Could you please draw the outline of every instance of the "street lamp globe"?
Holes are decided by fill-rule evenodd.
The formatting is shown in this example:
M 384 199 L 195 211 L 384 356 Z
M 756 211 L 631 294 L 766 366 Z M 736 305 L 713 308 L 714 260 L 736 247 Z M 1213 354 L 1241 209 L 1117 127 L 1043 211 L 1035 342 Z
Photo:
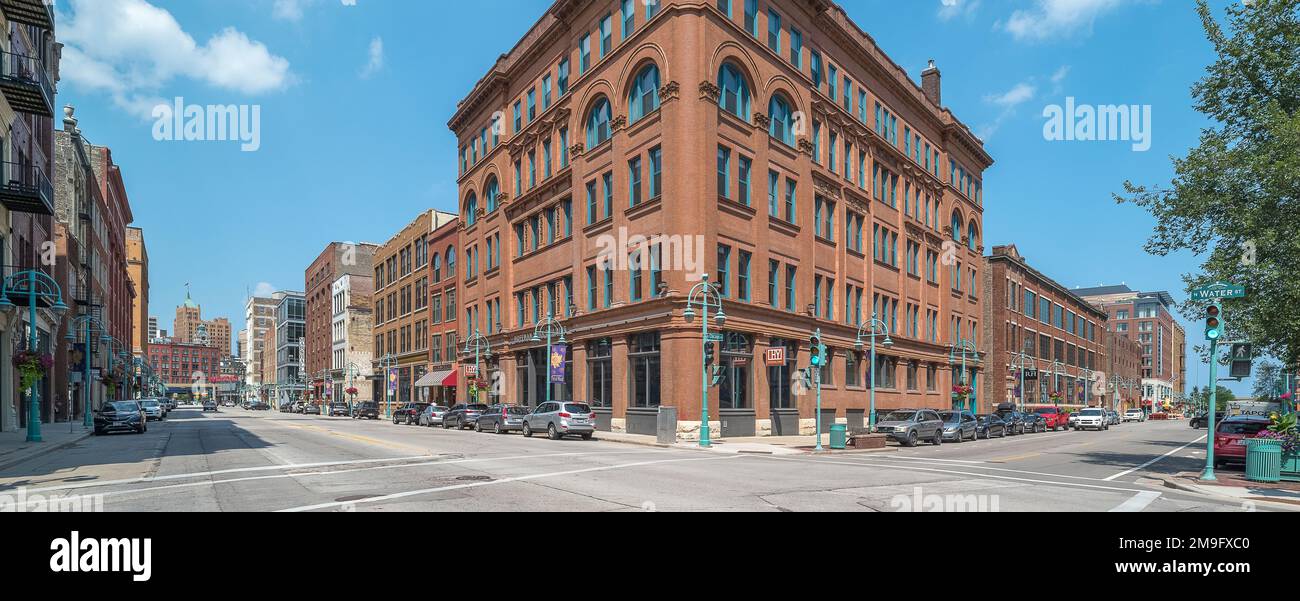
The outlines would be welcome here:
M 891 347 L 895 344 L 894 343 L 891 338 L 887 335 L 885 339 L 882 343 L 884 347 L 889 348 L 893 348 Z
M 716 316 L 716 321 L 719 326 L 723 326 L 727 320 L 727 316 L 725 314 L 722 309 L 719 309 Z
M 689 322 L 693 322 L 695 318 L 695 312 L 693 308 L 689 307 L 683 311 L 683 317 Z

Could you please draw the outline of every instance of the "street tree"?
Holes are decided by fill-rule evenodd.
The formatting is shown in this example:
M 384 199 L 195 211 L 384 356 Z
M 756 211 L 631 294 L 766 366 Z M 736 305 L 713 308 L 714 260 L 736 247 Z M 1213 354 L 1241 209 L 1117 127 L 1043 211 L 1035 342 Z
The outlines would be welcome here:
M 1281 365 L 1267 360 L 1260 363 L 1255 369 L 1252 395 L 1259 399 L 1278 397 L 1283 387 L 1283 374 Z
M 1246 285 L 1249 297 L 1224 302 L 1228 339 L 1251 340 L 1259 354 L 1278 357 L 1290 365 L 1300 359 L 1300 287 L 1294 266 L 1300 265 L 1300 5 L 1296 0 L 1261 0 L 1227 3 L 1225 23 L 1218 21 L 1206 0 L 1197 0 L 1196 7 L 1207 37 L 1218 56 L 1203 78 L 1192 87 L 1195 106 L 1213 124 L 1202 130 L 1198 146 L 1172 161 L 1175 175 L 1169 186 L 1147 186 L 1125 181 L 1123 194 L 1116 194 L 1116 201 L 1133 203 L 1149 211 L 1157 222 L 1145 250 L 1160 257 L 1186 249 L 1204 260 L 1199 271 L 1182 277 L 1189 291 L 1204 284 L 1222 281 Z M 1206 304 L 1188 301 L 1180 308 L 1186 317 L 1198 322 Z

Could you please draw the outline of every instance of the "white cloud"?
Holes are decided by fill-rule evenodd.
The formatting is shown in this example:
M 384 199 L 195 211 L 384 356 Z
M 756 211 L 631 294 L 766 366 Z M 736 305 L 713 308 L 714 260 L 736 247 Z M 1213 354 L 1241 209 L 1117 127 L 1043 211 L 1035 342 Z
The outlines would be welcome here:
M 279 289 L 268 282 L 259 282 L 254 289 L 252 293 L 253 296 L 262 297 L 269 297 Z
M 1019 106 L 1034 99 L 1037 94 L 1037 86 L 1030 81 L 1017 84 L 1010 89 L 1001 93 L 986 95 L 983 101 L 1001 109 L 998 115 L 993 122 L 984 124 L 978 128 L 977 136 L 984 140 L 988 140 L 1000 129 L 1003 124 L 1014 116 Z
M 1018 9 L 1013 12 L 1006 22 L 998 24 L 1017 39 L 1024 41 L 1040 41 L 1056 37 L 1068 37 L 1078 34 L 1090 33 L 1096 18 L 1132 0 L 1035 0 L 1036 6 L 1030 9 Z
M 942 20 L 947 21 L 959 17 L 971 17 L 980 5 L 980 0 L 940 0 L 940 7 L 938 13 L 938 17 Z
M 272 7 L 272 16 L 276 19 L 295 22 L 301 20 L 307 8 L 318 3 L 321 0 L 275 0 Z M 357 0 L 341 0 L 342 6 L 357 6 Z
M 1069 74 L 1071 69 L 1070 65 L 1063 65 L 1052 75 L 1050 79 L 1053 85 L 1053 95 L 1060 94 L 1063 90 L 1063 82 Z
M 367 64 L 362 68 L 361 77 L 367 79 L 383 68 L 385 60 L 383 41 L 381 37 L 374 37 L 370 43 L 368 53 L 369 58 Z
M 77 88 L 109 94 L 118 106 L 136 115 L 176 79 L 187 79 L 224 90 L 245 94 L 259 94 L 283 89 L 293 83 L 289 62 L 234 28 L 225 28 L 201 45 L 182 28 L 171 13 L 144 0 L 71 0 L 72 14 L 58 13 L 59 38 L 65 45 L 61 70 L 63 78 Z

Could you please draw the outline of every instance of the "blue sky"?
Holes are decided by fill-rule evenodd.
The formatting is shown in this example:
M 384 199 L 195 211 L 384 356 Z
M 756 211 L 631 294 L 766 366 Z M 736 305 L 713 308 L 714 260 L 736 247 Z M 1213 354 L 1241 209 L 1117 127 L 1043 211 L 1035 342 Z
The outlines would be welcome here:
M 59 102 L 75 104 L 81 128 L 94 143 L 111 146 L 123 172 L 138 226 L 144 228 L 151 259 L 151 311 L 167 329 L 189 281 L 206 317 L 229 316 L 238 329 L 247 292 L 258 287 L 302 289 L 304 269 L 329 240 L 383 241 L 424 208 L 455 210 L 456 142 L 445 125 L 460 98 L 550 5 L 549 0 L 58 0 L 59 37 L 66 45 Z M 844 0 L 847 13 L 915 78 L 931 58 L 943 71 L 943 102 L 982 137 L 997 163 L 984 177 L 986 245 L 1014 242 L 1034 266 L 1070 288 L 1123 282 L 1142 290 L 1168 290 L 1181 300 L 1181 276 L 1199 263 L 1189 255 L 1159 258 L 1142 251 L 1152 219 L 1137 207 L 1116 205 L 1111 196 L 1126 178 L 1149 184 L 1169 182 L 1171 155 L 1183 155 L 1207 124 L 1191 107 L 1190 88 L 1213 58 L 1190 0 Z M 154 140 L 150 108 L 179 96 L 194 104 L 257 104 L 261 111 L 261 148 L 245 153 L 231 142 L 182 143 Z M 1067 95 L 1086 105 L 1151 105 L 1152 146 L 1148 152 L 1134 152 L 1129 143 L 1045 141 L 1043 107 L 1064 103 Z M 1200 338 L 1200 326 L 1185 323 L 1191 343 Z M 1228 0 L 1213 1 L 1219 13 Z

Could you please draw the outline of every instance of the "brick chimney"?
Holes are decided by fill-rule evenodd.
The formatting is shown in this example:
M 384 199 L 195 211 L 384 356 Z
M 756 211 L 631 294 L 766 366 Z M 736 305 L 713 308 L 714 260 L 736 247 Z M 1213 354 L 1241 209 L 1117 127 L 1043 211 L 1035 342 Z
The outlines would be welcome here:
M 921 76 L 922 82 L 922 88 L 926 97 L 938 107 L 942 108 L 941 97 L 941 71 L 937 68 L 934 60 L 930 58 L 927 69 L 923 71 Z

